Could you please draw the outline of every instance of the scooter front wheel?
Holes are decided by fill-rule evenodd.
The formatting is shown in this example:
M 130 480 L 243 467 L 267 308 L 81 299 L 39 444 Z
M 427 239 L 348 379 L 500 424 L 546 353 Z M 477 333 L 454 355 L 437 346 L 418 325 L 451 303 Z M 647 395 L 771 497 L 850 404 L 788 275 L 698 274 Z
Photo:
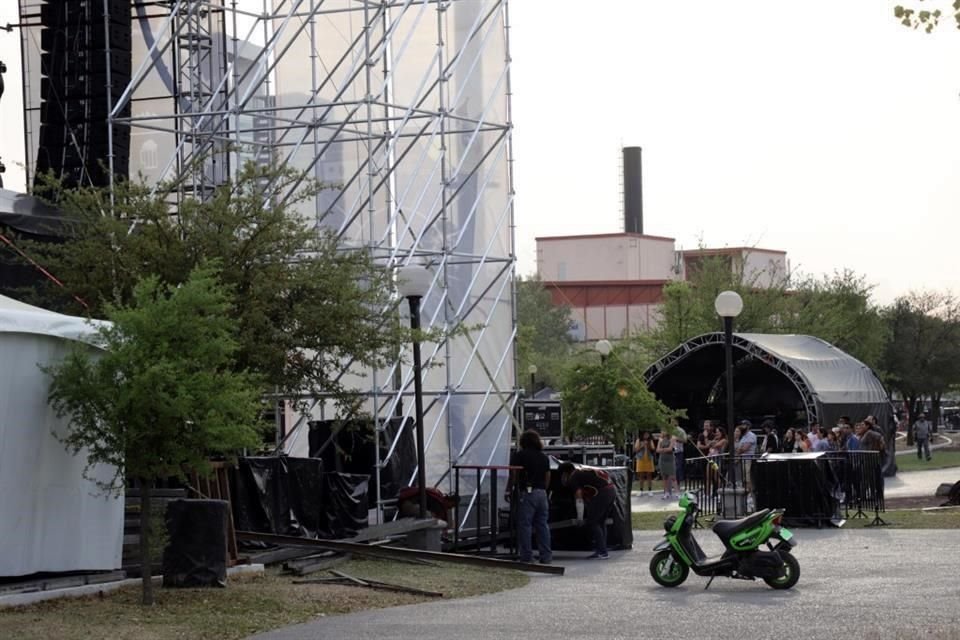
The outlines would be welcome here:
M 674 556 L 673 551 L 666 549 L 658 552 L 651 559 L 649 567 L 651 575 L 656 582 L 662 586 L 667 587 L 676 587 L 683 583 L 689 575 L 689 567 Z
M 798 582 L 800 575 L 800 567 L 798 562 L 794 556 L 789 552 L 781 551 L 780 554 L 784 561 L 785 575 L 780 578 L 763 578 L 767 585 L 775 589 L 782 590 L 791 588 Z

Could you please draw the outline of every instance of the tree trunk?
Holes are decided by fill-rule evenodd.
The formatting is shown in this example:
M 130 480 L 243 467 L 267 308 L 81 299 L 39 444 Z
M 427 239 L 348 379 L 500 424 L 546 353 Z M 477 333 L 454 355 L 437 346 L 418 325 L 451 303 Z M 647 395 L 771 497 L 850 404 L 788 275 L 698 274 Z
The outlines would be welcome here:
M 141 478 L 140 483 L 140 559 L 142 578 L 142 605 L 149 606 L 154 605 L 152 575 L 152 564 L 150 544 L 151 522 L 151 482 Z
M 914 438 L 913 425 L 916 421 L 918 414 L 918 408 L 921 400 L 916 396 L 904 396 L 907 404 L 908 416 L 906 434 L 906 443 L 908 447 L 912 447 L 914 444 Z
M 940 423 L 941 411 L 941 405 L 942 391 L 931 395 L 931 414 L 930 418 L 933 432 L 937 432 Z

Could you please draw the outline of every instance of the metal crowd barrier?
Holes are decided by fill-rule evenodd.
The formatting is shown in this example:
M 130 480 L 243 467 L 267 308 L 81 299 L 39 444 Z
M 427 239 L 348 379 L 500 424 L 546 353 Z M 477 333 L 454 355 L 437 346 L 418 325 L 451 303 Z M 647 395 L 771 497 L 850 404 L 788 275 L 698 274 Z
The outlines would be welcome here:
M 685 461 L 683 489 L 698 494 L 702 516 L 727 519 L 743 517 L 763 508 L 785 508 L 784 520 L 793 524 L 821 526 L 851 518 L 873 518 L 870 526 L 887 524 L 879 515 L 885 511 L 881 456 L 875 451 L 825 452 L 814 458 L 802 454 L 770 457 L 758 456 L 735 456 L 732 462 L 726 454 L 704 457 L 690 458 Z

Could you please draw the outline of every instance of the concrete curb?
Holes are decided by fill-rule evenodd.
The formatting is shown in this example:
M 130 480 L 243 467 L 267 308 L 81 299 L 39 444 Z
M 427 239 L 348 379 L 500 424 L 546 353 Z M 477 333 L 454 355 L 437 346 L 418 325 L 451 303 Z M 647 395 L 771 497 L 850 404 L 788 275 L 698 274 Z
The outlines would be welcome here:
M 75 598 L 112 592 L 124 587 L 140 585 L 143 580 L 136 578 L 98 584 L 9 595 L 0 597 L 0 610 L 7 608 L 23 606 L 60 598 Z M 259 564 L 251 565 L 238 565 L 227 570 L 228 577 L 252 574 L 261 576 L 264 572 L 264 565 Z M 154 576 L 152 580 L 155 586 L 162 585 L 162 576 Z

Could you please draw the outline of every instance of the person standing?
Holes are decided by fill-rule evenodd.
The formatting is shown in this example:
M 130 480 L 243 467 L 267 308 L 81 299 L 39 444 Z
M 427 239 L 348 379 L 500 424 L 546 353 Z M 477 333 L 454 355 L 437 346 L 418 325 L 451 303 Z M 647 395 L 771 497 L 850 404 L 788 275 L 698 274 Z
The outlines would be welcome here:
M 750 420 L 743 420 L 741 423 L 741 437 L 735 444 L 735 451 L 736 455 L 741 461 L 740 469 L 742 469 L 743 476 L 742 481 L 747 492 L 751 493 L 751 471 L 752 459 L 755 457 L 757 445 L 757 439 L 752 430 L 752 424 Z
M 662 432 L 656 450 L 659 456 L 659 469 L 663 484 L 663 493 L 660 499 L 665 500 L 673 497 L 673 484 L 676 473 L 675 467 L 674 444 L 674 438 L 665 432 Z
M 926 412 L 920 414 L 919 418 L 914 425 L 914 436 L 917 449 L 917 455 L 918 459 L 923 459 L 922 453 L 925 455 L 926 461 L 930 461 L 931 457 L 929 445 L 929 441 L 931 432 L 931 424 L 927 418 Z
M 644 484 L 646 481 L 648 495 L 653 496 L 652 483 L 655 467 L 653 459 L 655 450 L 654 442 L 649 432 L 643 431 L 634 443 L 635 463 L 635 471 L 639 479 L 640 489 L 640 496 L 644 495 L 643 490 Z
M 681 436 L 674 438 L 675 477 L 678 494 L 680 493 L 680 483 L 683 482 L 685 467 L 685 457 L 684 448 L 687 437 L 685 432 L 679 430 L 678 426 L 674 424 Z
M 508 500 L 514 486 L 518 486 L 519 494 L 517 535 L 518 539 L 519 561 L 528 563 L 532 561 L 532 535 L 536 534 L 538 549 L 538 559 L 541 564 L 550 564 L 552 560 L 551 538 L 548 524 L 549 504 L 546 492 L 550 482 L 549 460 L 542 450 L 543 446 L 538 433 L 532 429 L 522 433 L 519 440 L 520 450 L 511 454 L 510 465 L 522 467 L 522 471 L 511 470 L 506 491 Z
M 563 462 L 558 468 L 562 485 L 574 492 L 577 521 L 591 528 L 594 553 L 588 558 L 595 559 L 605 559 L 609 557 L 606 545 L 606 518 L 612 507 L 616 496 L 615 489 L 606 472 L 593 468 L 576 469 L 571 462 Z
M 763 422 L 761 426 L 764 432 L 764 435 L 761 446 L 761 451 L 764 453 L 778 453 L 780 450 L 780 443 L 775 423 L 771 420 L 768 419 Z

